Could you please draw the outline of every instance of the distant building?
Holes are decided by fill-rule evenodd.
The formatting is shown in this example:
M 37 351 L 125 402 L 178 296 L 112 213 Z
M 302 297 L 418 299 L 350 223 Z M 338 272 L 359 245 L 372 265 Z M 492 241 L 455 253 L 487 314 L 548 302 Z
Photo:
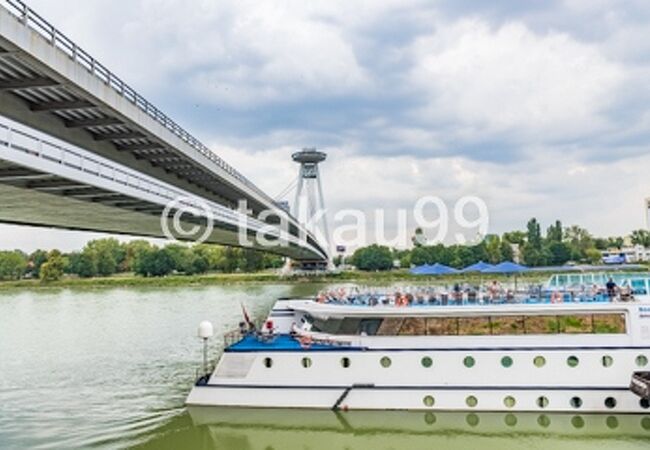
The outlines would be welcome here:
M 626 246 L 620 249 L 609 249 L 601 252 L 603 264 L 618 264 L 631 263 L 650 262 L 650 248 L 646 248 L 641 245 L 636 245 L 634 246 Z

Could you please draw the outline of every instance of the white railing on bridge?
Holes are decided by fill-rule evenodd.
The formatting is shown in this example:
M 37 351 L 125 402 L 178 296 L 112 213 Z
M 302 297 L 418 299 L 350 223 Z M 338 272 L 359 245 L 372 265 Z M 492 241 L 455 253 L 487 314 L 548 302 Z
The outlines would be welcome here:
M 84 175 L 75 177 L 79 179 L 88 180 L 88 184 L 107 189 L 111 187 L 104 187 L 102 181 L 116 184 L 111 188 L 120 193 L 119 186 L 136 190 L 143 200 L 159 204 L 163 208 L 172 202 L 191 210 L 206 214 L 207 218 L 239 227 L 244 221 L 247 229 L 255 232 L 262 231 L 265 235 L 306 248 L 316 254 L 321 254 L 318 249 L 285 231 L 221 205 L 159 181 L 152 177 L 84 150 L 65 145 L 52 138 L 47 138 L 39 133 L 27 131 L 23 126 L 0 116 L 0 159 L 17 162 L 24 162 L 24 157 L 29 156 Z M 2 154 L 12 150 L 18 153 L 18 158 L 12 158 L 10 154 Z M 50 173 L 65 176 L 61 171 L 51 171 Z M 92 177 L 97 177 L 101 180 L 95 179 L 95 184 Z M 121 192 L 128 196 L 127 192 Z
M 37 32 L 55 47 L 66 53 L 69 57 L 84 67 L 91 73 L 162 125 L 204 156 L 213 162 L 219 167 L 246 185 L 271 204 L 273 204 L 273 200 L 253 183 L 209 149 L 202 143 L 147 100 L 108 69 L 37 13 L 20 0 L 0 0 L 0 5 L 4 7 L 26 26 Z

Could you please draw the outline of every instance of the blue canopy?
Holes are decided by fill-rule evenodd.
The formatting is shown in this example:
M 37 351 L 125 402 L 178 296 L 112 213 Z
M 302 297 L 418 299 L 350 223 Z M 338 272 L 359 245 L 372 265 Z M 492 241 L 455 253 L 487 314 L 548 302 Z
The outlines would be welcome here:
M 515 274 L 529 271 L 529 268 L 525 266 L 509 261 L 507 261 L 498 264 L 490 268 L 483 270 L 482 273 L 507 274 Z
M 412 274 L 419 275 L 439 275 L 454 274 L 460 272 L 455 269 L 445 265 L 438 263 L 436 263 L 432 265 L 427 265 L 427 264 L 413 268 L 411 271 Z
M 481 272 L 489 268 L 495 267 L 494 266 L 494 265 L 480 261 L 476 263 L 462 269 L 461 272 L 465 273 L 476 272 Z

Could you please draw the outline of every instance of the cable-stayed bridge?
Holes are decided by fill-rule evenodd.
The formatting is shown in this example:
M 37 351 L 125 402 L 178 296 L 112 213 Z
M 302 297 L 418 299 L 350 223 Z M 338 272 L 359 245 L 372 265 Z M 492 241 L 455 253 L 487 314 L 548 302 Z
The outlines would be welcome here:
M 205 231 L 208 219 L 214 220 L 214 229 L 208 233 L 207 242 L 229 245 L 241 245 L 239 230 L 244 225 L 247 236 L 259 235 L 282 244 L 268 249 L 252 238 L 255 248 L 262 248 L 302 261 L 322 261 L 328 259 L 328 249 L 287 211 L 238 171 L 227 163 L 30 8 L 19 0 L 0 0 L 0 200 L 0 222 L 159 237 L 165 236 L 160 218 L 166 206 L 175 201 L 171 213 L 185 206 L 198 208 L 199 214 L 180 216 L 185 228 L 197 227 Z M 237 211 L 238 202 L 244 200 L 250 210 L 247 214 Z M 273 212 L 266 220 L 255 219 L 263 211 Z

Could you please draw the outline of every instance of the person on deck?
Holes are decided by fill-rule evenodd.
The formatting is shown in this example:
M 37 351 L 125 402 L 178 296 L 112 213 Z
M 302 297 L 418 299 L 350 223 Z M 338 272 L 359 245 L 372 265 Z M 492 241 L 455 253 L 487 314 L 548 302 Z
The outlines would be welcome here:
M 611 277 L 606 284 L 606 286 L 607 294 L 610 299 L 610 300 L 614 298 L 616 294 L 617 289 L 617 285 L 616 284 Z

